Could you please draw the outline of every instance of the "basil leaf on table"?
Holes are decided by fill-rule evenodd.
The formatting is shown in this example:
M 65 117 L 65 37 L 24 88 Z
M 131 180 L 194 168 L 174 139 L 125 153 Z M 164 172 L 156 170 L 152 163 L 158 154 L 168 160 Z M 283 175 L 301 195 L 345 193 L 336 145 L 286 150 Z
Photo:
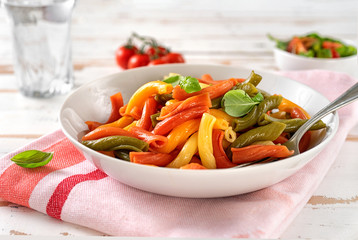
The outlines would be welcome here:
M 53 156 L 53 152 L 47 153 L 49 152 L 44 152 L 36 150 L 28 150 L 23 152 L 22 152 L 12 157 L 11 160 L 16 164 L 22 167 L 27 168 L 34 168 L 46 165 L 48 163 L 49 163 Z
M 262 94 L 260 93 L 257 94 L 252 98 L 244 91 L 240 89 L 236 89 L 238 90 L 231 90 L 226 93 L 223 98 L 221 104 L 224 109 L 225 112 L 231 116 L 236 117 L 240 117 L 245 115 L 252 110 L 253 107 L 261 102 L 264 98 Z

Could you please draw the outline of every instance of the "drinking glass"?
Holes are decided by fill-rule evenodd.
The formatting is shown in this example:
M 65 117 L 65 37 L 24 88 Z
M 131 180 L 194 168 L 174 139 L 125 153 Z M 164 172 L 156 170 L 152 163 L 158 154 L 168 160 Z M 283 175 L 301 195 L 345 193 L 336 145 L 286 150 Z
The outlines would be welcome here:
M 8 14 L 11 26 L 13 45 L 14 70 L 20 92 L 26 96 L 42 98 L 49 97 L 54 95 L 67 93 L 72 88 L 74 83 L 71 53 L 71 36 L 70 36 L 72 12 L 75 4 L 75 0 L 2 0 L 2 4 Z

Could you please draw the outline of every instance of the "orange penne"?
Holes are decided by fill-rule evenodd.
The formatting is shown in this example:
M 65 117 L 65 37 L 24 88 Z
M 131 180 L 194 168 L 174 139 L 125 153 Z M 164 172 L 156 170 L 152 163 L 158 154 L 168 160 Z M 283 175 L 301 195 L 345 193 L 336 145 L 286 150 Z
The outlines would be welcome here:
M 209 93 L 210 97 L 210 99 L 213 99 L 223 95 L 239 82 L 239 79 L 238 79 L 233 78 L 226 80 L 214 85 L 212 85 L 201 90 L 197 92 L 191 93 L 186 93 L 178 84 L 173 90 L 173 97 L 174 99 L 183 100 L 193 96 L 205 93 Z
M 160 135 L 156 135 L 150 132 L 139 127 L 133 126 L 128 129 L 129 133 L 133 134 L 136 137 L 148 143 L 151 147 L 156 148 L 162 148 L 168 141 L 167 137 Z
M 168 141 L 162 148 L 155 148 L 154 150 L 159 152 L 166 153 L 172 152 L 176 147 L 185 143 L 190 136 L 194 133 L 198 131 L 200 123 L 200 119 L 193 119 L 188 121 L 187 121 L 177 126 L 169 133 L 167 137 Z
M 204 93 L 196 96 L 190 97 L 183 101 L 177 102 L 164 107 L 161 109 L 161 113 L 159 117 L 156 119 L 161 120 L 174 115 L 180 112 L 193 107 L 200 106 L 208 106 L 209 108 L 213 105 L 211 105 L 211 100 L 208 93 Z

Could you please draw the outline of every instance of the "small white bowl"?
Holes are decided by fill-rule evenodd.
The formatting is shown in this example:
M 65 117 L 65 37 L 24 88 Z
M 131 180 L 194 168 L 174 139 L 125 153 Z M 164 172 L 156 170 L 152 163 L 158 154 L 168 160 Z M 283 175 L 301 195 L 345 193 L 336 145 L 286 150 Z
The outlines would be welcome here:
M 293 54 L 275 47 L 274 50 L 274 54 L 275 60 L 277 65 L 280 70 L 302 70 L 317 69 L 321 69 L 347 73 L 353 76 L 357 76 L 358 70 L 358 66 L 357 55 L 346 57 L 332 59 L 316 58 L 311 58 Z
M 252 69 L 235 67 L 212 65 L 168 64 L 134 69 L 121 72 L 87 83 L 68 96 L 61 109 L 59 119 L 63 131 L 68 138 L 84 155 L 86 159 L 113 178 L 136 188 L 155 193 L 172 196 L 199 198 L 221 197 L 235 195 L 255 191 L 270 186 L 287 178 L 299 170 L 315 157 L 333 137 L 337 131 L 339 122 L 337 114 L 331 114 L 322 119 L 328 126 L 326 134 L 320 138 L 313 139 L 312 148 L 304 153 L 283 160 L 270 163 L 234 169 L 186 170 L 141 165 L 113 158 L 92 150 L 79 142 L 79 137 L 87 128 L 85 121 L 90 120 L 102 122 L 107 119 L 111 109 L 109 97 L 120 90 L 126 103 L 137 88 L 147 82 L 159 79 L 171 72 L 178 73 L 187 76 L 199 77 L 206 73 L 211 74 L 214 79 L 227 79 L 231 77 L 247 77 Z M 305 108 L 309 114 L 313 114 L 329 103 L 328 99 L 316 91 L 305 85 L 285 77 L 261 71 L 257 71 L 263 77 L 260 88 L 271 94 L 280 94 Z

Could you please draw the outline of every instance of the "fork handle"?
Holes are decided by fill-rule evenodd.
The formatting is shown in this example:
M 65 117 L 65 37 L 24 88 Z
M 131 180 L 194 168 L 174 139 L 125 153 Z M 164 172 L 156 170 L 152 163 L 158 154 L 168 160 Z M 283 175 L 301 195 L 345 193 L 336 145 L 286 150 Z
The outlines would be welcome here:
M 307 130 L 315 123 L 327 115 L 345 106 L 354 101 L 358 98 L 358 83 L 354 85 L 341 95 L 333 101 L 318 112 L 299 128 L 299 130 L 291 137 L 300 139 Z

